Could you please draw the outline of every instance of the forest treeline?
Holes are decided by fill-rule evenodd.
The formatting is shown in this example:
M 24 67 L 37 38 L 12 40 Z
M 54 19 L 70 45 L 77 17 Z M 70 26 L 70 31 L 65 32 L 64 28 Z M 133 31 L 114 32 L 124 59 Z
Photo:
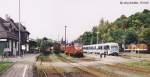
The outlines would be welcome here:
M 76 41 L 75 39 L 75 42 L 79 42 L 85 44 L 83 45 L 96 44 L 98 42 L 98 43 L 111 42 L 115 42 L 120 44 L 124 44 L 126 45 L 131 44 L 144 43 L 150 46 L 150 10 L 146 9 L 141 12 L 138 12 L 132 15 L 127 17 L 128 16 L 122 15 L 113 22 L 106 21 L 103 19 L 101 19 L 99 24 L 96 27 L 95 25 L 91 31 L 87 31 L 85 32 L 81 35 L 80 36 Z M 97 39 L 98 37 L 98 40 Z

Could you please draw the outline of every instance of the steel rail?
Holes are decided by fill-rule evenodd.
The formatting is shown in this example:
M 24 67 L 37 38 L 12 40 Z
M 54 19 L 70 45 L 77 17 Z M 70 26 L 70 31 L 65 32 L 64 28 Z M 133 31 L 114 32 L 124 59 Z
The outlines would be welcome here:
M 84 69 L 76 66 L 76 65 L 71 64 L 70 62 L 73 62 L 73 61 L 69 60 L 62 56 L 64 56 L 58 55 L 58 57 L 60 60 L 69 64 L 72 66 L 88 74 L 93 75 L 94 77 L 100 77 L 98 75 L 94 74 L 92 72 L 87 70 L 87 69 Z M 80 64 L 79 65 L 84 66 Z M 69 61 L 69 62 L 68 61 Z M 84 67 L 85 67 L 85 66 Z M 87 68 L 87 67 L 86 68 Z

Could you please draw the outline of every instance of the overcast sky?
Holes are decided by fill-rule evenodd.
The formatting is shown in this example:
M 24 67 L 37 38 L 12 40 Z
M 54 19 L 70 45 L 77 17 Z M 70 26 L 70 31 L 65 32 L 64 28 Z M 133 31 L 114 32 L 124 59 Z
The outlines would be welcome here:
M 70 41 L 75 39 L 84 32 L 92 29 L 92 26 L 94 26 L 98 24 L 101 18 L 103 18 L 106 20 L 113 21 L 121 15 L 123 14 L 127 16 L 128 16 L 137 12 L 140 12 L 144 10 L 142 9 L 150 9 L 150 2 L 149 4 L 145 4 L 133 5 L 134 4 L 128 5 L 122 5 L 121 6 L 120 1 L 134 1 L 132 0 L 21 0 L 21 21 L 27 28 L 27 30 L 31 33 L 30 38 L 38 38 L 46 36 L 47 37 L 57 40 L 58 38 L 61 39 L 64 35 L 64 27 L 65 25 L 68 26 L 67 29 L 67 39 Z M 1 0 L 0 3 L 0 16 L 4 18 L 5 18 L 5 14 L 7 14 L 16 21 L 18 21 L 18 0 Z M 140 1 L 138 0 L 133 0 L 136 1 Z M 146 0 L 144 1 L 148 1 L 150 0 Z

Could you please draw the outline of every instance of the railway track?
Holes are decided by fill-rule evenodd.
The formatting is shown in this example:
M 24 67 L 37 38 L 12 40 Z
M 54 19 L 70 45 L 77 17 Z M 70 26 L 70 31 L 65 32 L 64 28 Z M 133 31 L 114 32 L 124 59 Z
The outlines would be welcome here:
M 60 60 L 69 64 L 72 66 L 80 70 L 80 71 L 83 71 L 85 73 L 92 75 L 91 77 L 120 77 L 120 76 L 113 73 L 107 72 L 108 71 L 100 70 L 100 69 L 96 69 L 91 67 L 87 67 L 88 66 L 82 65 L 82 64 L 77 64 L 77 65 L 72 64 L 74 61 L 71 61 L 70 59 L 65 58 L 64 56 L 61 55 L 56 55 L 58 57 L 58 59 L 60 59 Z M 79 66 L 81 66 L 80 68 Z M 76 66 L 79 65 L 79 66 Z
M 43 63 L 38 63 L 36 67 L 38 67 L 37 71 L 42 73 L 38 74 L 40 73 L 37 73 L 37 76 L 34 77 L 67 77 L 63 74 L 61 74 L 63 73 L 59 70 L 53 65 L 52 64 L 48 65 L 47 66 L 46 62 L 41 62 Z M 50 59 L 49 57 L 49 61 L 52 62 L 55 60 L 51 58 Z
M 55 66 L 52 66 L 53 68 L 54 73 L 49 73 L 45 74 L 48 75 L 46 77 L 66 77 L 61 71 L 60 73 L 60 69 L 59 71 Z M 53 75 L 54 76 L 52 76 L 52 75 Z
M 47 68 L 43 68 L 44 72 L 43 70 L 43 76 L 41 77 L 150 77 L 146 74 L 147 75 L 140 73 L 139 73 L 135 71 L 129 70 L 131 69 L 127 70 L 125 69 L 127 68 L 124 68 L 120 67 L 120 68 L 117 66 L 113 67 L 115 66 L 103 65 L 102 63 L 102 66 L 99 62 L 100 65 L 93 67 L 90 66 L 88 67 L 82 64 L 78 64 L 76 63 L 77 61 L 73 59 L 68 58 L 64 55 L 60 55 L 62 54 L 58 55 L 55 54 L 49 58 L 51 59 L 50 62 L 45 62 L 47 63 L 45 64 L 44 62 L 44 67 L 45 65 L 49 67 Z M 57 65 L 57 61 L 59 63 L 63 63 L 69 65 L 69 67 L 63 66 L 65 67 L 60 66 L 60 67 L 56 65 L 57 66 L 55 66 L 55 61 Z M 54 62 L 54 63 L 49 63 L 52 62 Z M 49 64 L 51 65 L 46 65 L 48 64 Z M 69 68 L 69 72 L 68 70 Z
M 54 66 L 50 66 L 53 68 L 51 69 L 48 68 L 50 67 L 40 69 L 42 73 L 43 74 L 38 74 L 38 77 L 67 77 L 65 75 L 56 68 Z
M 57 70 L 58 69 L 54 67 L 56 66 L 53 66 L 56 72 L 57 71 L 57 73 L 62 74 L 58 77 L 100 77 L 96 75 L 84 70 L 79 67 L 77 67 L 74 65 L 73 65 L 66 61 L 66 59 L 59 55 L 56 55 L 57 58 L 61 61 L 68 63 L 72 66 L 74 67 L 72 68 L 78 70 L 78 72 L 66 72 L 62 73 L 58 72 L 61 70 Z
M 144 70 L 144 73 L 143 71 L 141 68 L 140 70 L 137 68 L 135 68 L 122 65 L 118 66 L 120 65 L 103 65 L 99 67 L 96 69 L 97 68 L 92 68 L 86 67 L 86 66 L 82 64 L 78 64 L 81 66 L 85 66 L 86 68 L 88 71 L 93 72 L 91 71 L 96 72 L 98 72 L 98 70 L 100 74 L 101 73 L 105 75 L 101 77 L 149 77 L 150 75 L 148 70 Z M 72 61 L 71 60 L 64 57 L 63 55 L 60 55 L 58 56 L 64 59 L 69 60 L 67 61 L 71 63 Z M 100 77 L 102 76 L 100 75 L 99 75 Z M 141 69 L 142 71 L 140 71 Z M 105 76 L 106 75 L 108 76 Z

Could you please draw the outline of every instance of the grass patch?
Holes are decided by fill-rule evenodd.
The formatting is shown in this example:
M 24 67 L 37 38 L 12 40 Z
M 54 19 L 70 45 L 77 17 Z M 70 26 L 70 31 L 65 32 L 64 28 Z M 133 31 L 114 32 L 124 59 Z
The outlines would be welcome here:
M 132 57 L 142 58 L 146 58 L 146 54 L 131 54 L 127 56 Z
M 134 67 L 138 67 L 148 69 L 150 70 L 150 62 L 148 61 L 140 61 L 136 62 L 133 62 L 125 63 L 129 66 Z
M 150 54 L 146 54 L 145 52 L 145 54 L 143 53 L 137 54 L 139 53 L 122 53 L 121 56 L 126 58 L 130 58 L 134 57 L 139 58 L 150 58 Z
M 1 73 L 9 68 L 13 63 L 14 62 L 0 62 L 0 73 Z

